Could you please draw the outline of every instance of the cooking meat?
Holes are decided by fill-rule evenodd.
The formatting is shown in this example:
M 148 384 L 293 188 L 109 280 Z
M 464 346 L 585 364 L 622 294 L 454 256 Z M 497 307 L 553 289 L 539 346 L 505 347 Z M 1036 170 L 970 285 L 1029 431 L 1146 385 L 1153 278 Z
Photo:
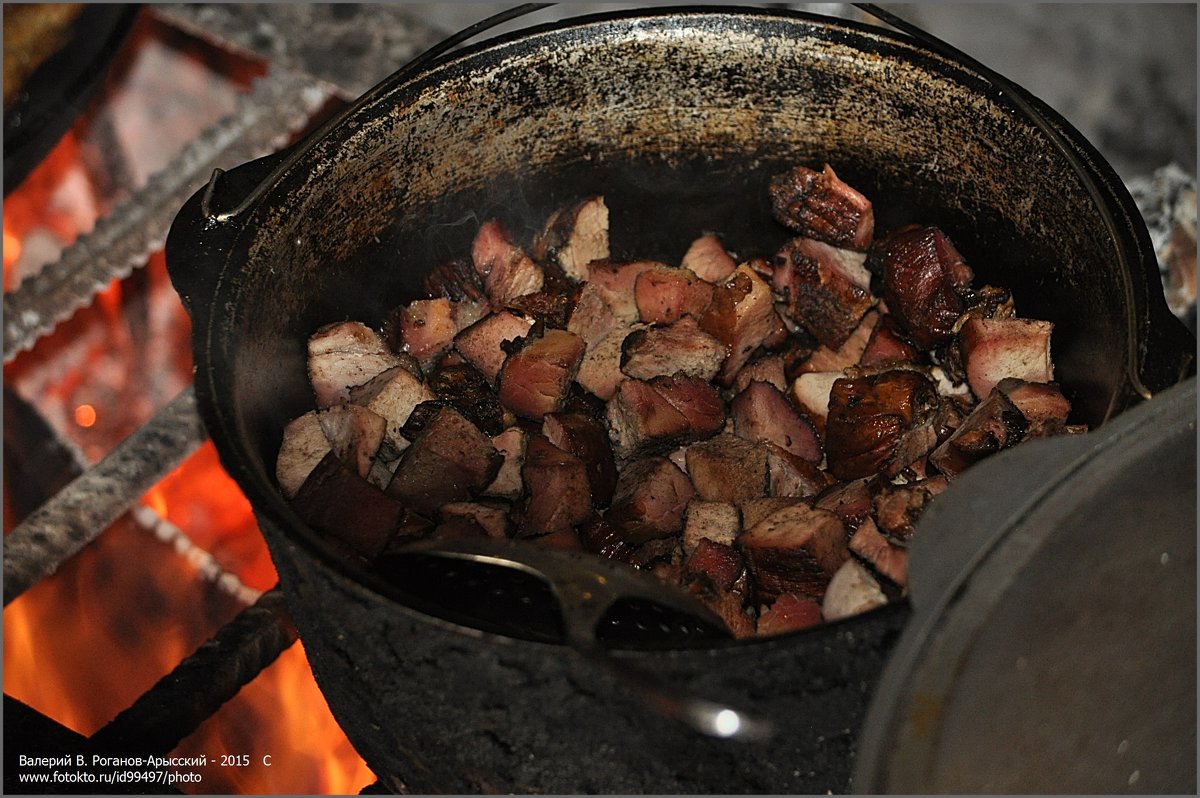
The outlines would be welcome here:
M 382 372 L 399 365 L 400 361 L 388 348 L 376 332 L 360 322 L 341 322 L 320 327 L 308 340 L 308 376 L 319 408 L 326 408 L 349 401 L 351 389 L 368 382 Z
M 894 370 L 852 379 L 844 378 L 835 381 L 831 390 L 825 430 L 825 449 L 831 474 L 841 480 L 850 480 L 876 473 L 895 457 L 897 446 L 905 433 L 928 420 L 937 406 L 938 398 L 933 384 L 919 372 L 905 370 Z
M 483 279 L 487 296 L 497 305 L 502 305 L 516 298 L 542 290 L 544 279 L 543 271 L 510 237 L 507 231 L 499 221 L 491 220 L 481 226 L 472 244 L 472 261 L 477 272 Z
M 833 173 L 800 166 L 776 176 L 767 191 L 774 215 L 794 236 L 738 263 L 715 231 L 695 236 L 677 268 L 654 260 L 615 260 L 609 245 L 609 211 L 602 196 L 585 197 L 558 210 L 530 240 L 518 241 L 495 219 L 479 227 L 469 255 L 437 263 L 422 283 L 427 295 L 394 308 L 378 332 L 354 320 L 325 325 L 308 340 L 308 366 L 316 407 L 285 426 L 275 469 L 281 492 L 340 555 L 366 567 L 410 539 L 427 536 L 509 539 L 608 557 L 690 593 L 720 616 L 737 639 L 791 632 L 876 607 L 907 590 L 907 548 L 922 514 L 950 480 L 983 457 L 1029 438 L 1085 431 L 1067 422 L 1072 406 L 1052 377 L 1049 322 L 1017 318 L 1012 292 L 996 286 L 973 287 L 973 273 L 945 233 L 930 225 L 900 227 L 875 241 L 872 204 Z
M 724 386 L 732 384 L 733 378 L 758 347 L 765 336 L 773 331 L 776 317 L 770 286 L 749 266 L 741 264 L 726 281 L 715 288 L 712 301 L 700 320 L 700 327 L 725 345 L 728 354 L 717 380 Z
M 670 324 L 688 316 L 699 318 L 711 302 L 714 289 L 713 284 L 699 278 L 688 269 L 660 266 L 643 271 L 637 275 L 634 290 L 635 302 L 640 320 L 648 324 Z
M 971 388 L 977 397 L 985 398 L 1000 381 L 1006 378 L 1016 378 L 1029 382 L 1046 383 L 1054 380 L 1050 352 L 1051 323 L 1037 320 L 1014 318 L 984 318 L 970 317 L 959 330 L 959 343 L 965 359 L 967 378 Z
M 706 233 L 693 240 L 681 259 L 681 267 L 690 271 L 706 282 L 715 284 L 723 281 L 731 275 L 737 265 L 734 259 L 725 248 L 716 234 Z
M 592 261 L 588 267 L 588 283 L 608 305 L 618 322 L 630 323 L 639 320 L 639 312 L 636 299 L 636 284 L 639 277 L 645 271 L 670 268 L 665 264 L 650 260 L 619 263 L 608 260 Z
M 811 463 L 820 463 L 823 458 L 821 443 L 814 428 L 798 411 L 780 390 L 765 382 L 753 382 L 732 400 L 730 408 L 735 434 L 752 441 L 767 441 Z
M 560 409 L 583 356 L 585 345 L 579 337 L 565 330 L 547 329 L 540 338 L 526 337 L 522 347 L 508 356 L 498 377 L 498 394 L 501 403 L 518 416 L 538 420 L 547 413 Z
M 950 437 L 933 451 L 929 460 L 941 473 L 951 478 L 958 475 L 979 460 L 1000 450 L 1014 445 L 1022 440 L 1029 425 L 1025 418 L 1012 402 L 1000 391 L 993 389 L 989 396 L 976 406 Z
M 744 553 L 760 595 L 771 599 L 789 591 L 818 600 L 824 595 L 826 585 L 848 556 L 845 531 L 840 519 L 832 512 L 797 504 L 776 511 L 741 534 L 736 543 Z
M 387 494 L 419 512 L 434 514 L 442 506 L 452 502 L 468 500 L 489 485 L 495 477 L 503 459 L 486 436 L 458 412 L 443 406 L 405 451 L 392 481 L 387 488 Z
M 602 196 L 592 196 L 557 211 L 550 216 L 532 248 L 532 256 L 543 262 L 551 260 L 557 263 L 570 278 L 581 281 L 588 278 L 588 264 L 594 260 L 603 260 L 609 258 L 609 211 Z
M 907 586 L 907 577 L 908 555 L 907 549 L 896 545 L 881 533 L 872 519 L 866 518 L 850 538 L 849 549 L 867 562 L 880 574 L 902 588 Z
M 666 326 L 644 328 L 631 332 L 622 342 L 621 372 L 636 379 L 649 380 L 655 377 L 682 374 L 710 381 L 718 374 L 725 359 L 725 347 L 721 342 L 701 330 L 695 320 L 688 316 Z
M 784 245 L 776 255 L 772 283 L 773 287 L 787 299 L 787 314 L 824 345 L 832 349 L 840 347 L 855 329 L 866 312 L 876 302 L 870 293 L 870 275 L 864 265 L 865 255 L 838 249 L 813 239 L 797 238 Z
M 931 349 L 950 340 L 954 326 L 965 306 L 964 297 L 968 292 L 974 275 L 947 236 L 938 227 L 912 225 L 895 230 L 876 243 L 872 251 L 872 258 L 882 278 L 883 296 L 891 313 L 907 337 L 921 348 Z
M 879 584 L 864 567 L 851 558 L 841 566 L 830 581 L 822 602 L 822 615 L 826 621 L 833 621 L 859 614 L 886 604 L 887 598 Z
M 737 503 L 745 499 L 760 497 L 766 495 L 768 482 L 767 453 L 765 446 L 732 434 L 726 433 L 688 447 L 686 455 L 687 473 L 700 497 L 707 501 Z
M 682 541 L 685 553 L 689 555 L 703 539 L 731 546 L 740 530 L 739 512 L 736 505 L 725 502 L 713 502 L 694 498 L 687 507 Z
M 488 300 L 480 274 L 476 271 L 472 262 L 468 258 L 460 257 L 445 261 L 434 267 L 422 284 L 430 298 L 443 297 L 456 302 L 467 301 L 486 304 Z
M 595 417 L 579 412 L 548 413 L 543 420 L 542 433 L 551 444 L 577 457 L 585 466 L 592 503 L 596 506 L 607 506 L 612 498 L 617 479 L 617 472 L 610 442 L 604 424 Z
M 773 603 L 762 611 L 757 622 L 757 635 L 762 636 L 774 636 L 802 630 L 819 625 L 822 621 L 821 607 L 820 603 L 809 598 L 793 593 L 783 593 Z
M 347 545 L 353 552 L 369 560 L 379 555 L 395 534 L 408 513 L 405 503 L 383 493 L 359 474 L 347 467 L 337 455 L 330 451 L 313 469 L 292 498 L 291 505 L 299 517 L 315 529 Z
M 454 339 L 454 347 L 491 382 L 495 383 L 506 357 L 505 344 L 527 336 L 534 322 L 532 318 L 524 314 L 505 309 L 489 315 L 459 332 Z
M 627 543 L 638 544 L 654 539 L 679 534 L 682 530 L 688 504 L 696 493 L 687 475 L 665 457 L 652 456 L 633 461 L 621 472 L 611 506 L 606 515 L 607 522 L 615 528 Z
M 828 163 L 820 173 L 803 166 L 797 166 L 772 178 L 768 187 L 774 218 L 786 227 L 803 235 L 832 245 L 862 252 L 870 247 L 874 231 L 874 219 L 872 205 L 863 195 L 839 179 Z
M 521 536 L 532 536 L 558 532 L 569 529 L 585 520 L 591 513 L 591 499 L 587 465 L 578 457 L 557 447 L 542 434 L 533 434 L 529 438 L 522 474 L 527 499 L 519 526 Z

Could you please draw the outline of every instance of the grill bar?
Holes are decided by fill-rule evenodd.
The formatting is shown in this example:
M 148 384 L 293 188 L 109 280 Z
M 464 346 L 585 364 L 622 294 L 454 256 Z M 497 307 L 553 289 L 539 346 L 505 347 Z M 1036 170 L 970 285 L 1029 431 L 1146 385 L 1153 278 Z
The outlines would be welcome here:
M 93 299 L 99 291 L 144 265 L 149 255 L 161 247 L 177 211 L 198 188 L 202 187 L 214 168 L 243 163 L 274 151 L 312 119 L 332 94 L 330 87 L 304 74 L 276 66 L 256 82 L 252 91 L 240 98 L 233 114 L 206 130 L 173 161 L 113 212 L 98 221 L 93 231 L 80 237 L 58 260 L 22 281 L 16 289 L 4 296 L 4 363 L 8 363 Z
M 94 539 L 168 472 L 177 466 L 205 440 L 206 433 L 200 420 L 193 389 L 190 385 L 142 427 L 129 436 L 101 461 L 78 477 L 20 524 L 6 538 L 4 548 L 4 605 L 8 604 L 27 589 L 55 571 L 65 561 Z
M 277 587 L 260 596 L 258 601 L 241 612 L 191 655 L 91 738 L 91 744 L 98 751 L 136 751 L 142 754 L 165 755 L 269 665 L 298 638 L 280 591 Z

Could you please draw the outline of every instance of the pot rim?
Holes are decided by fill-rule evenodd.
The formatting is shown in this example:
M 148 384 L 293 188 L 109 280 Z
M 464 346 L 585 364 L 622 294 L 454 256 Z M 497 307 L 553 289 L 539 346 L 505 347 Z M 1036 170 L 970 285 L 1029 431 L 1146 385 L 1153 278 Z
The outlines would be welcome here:
M 1134 268 L 1157 270 L 1145 225 L 1114 170 L 1091 144 L 1055 111 L 1018 86 L 1027 108 L 1023 109 L 988 76 L 996 74 L 966 59 L 934 50 L 909 36 L 871 24 L 800 11 L 724 6 L 677 6 L 626 9 L 542 23 L 493 37 L 429 59 L 413 70 L 411 62 L 380 82 L 295 149 L 254 163 L 273 170 L 263 181 L 269 183 L 245 209 L 245 216 L 228 230 L 230 245 L 220 258 L 210 300 L 203 297 L 192 336 L 196 357 L 196 393 L 201 411 L 223 463 L 249 497 L 260 524 L 268 524 L 282 531 L 288 542 L 346 578 L 387 599 L 398 610 L 431 623 L 449 625 L 466 634 L 537 646 L 541 643 L 459 624 L 427 611 L 382 578 L 337 557 L 283 499 L 267 471 L 249 466 L 259 460 L 240 432 L 240 422 L 229 408 L 226 384 L 213 372 L 210 350 L 219 334 L 207 307 L 219 307 L 233 280 L 223 279 L 225 265 L 247 254 L 254 215 L 286 184 L 313 178 L 312 165 L 358 126 L 354 123 L 378 110 L 382 103 L 406 103 L 457 72 L 497 59 L 517 45 L 547 46 L 564 37 L 611 35 L 611 29 L 676 30 L 693 25 L 745 26 L 741 29 L 768 32 L 772 26 L 847 45 L 871 53 L 915 63 L 976 92 L 1019 115 L 1034 114 L 1054 129 L 1071 151 L 1064 148 L 1102 213 L 1110 214 L 1109 203 L 1115 206 L 1126 225 L 1109 231 L 1127 283 Z M 768 645 L 835 626 L 826 625 L 778 636 L 690 648 L 663 648 L 662 652 Z M 1139 304 L 1130 286 L 1130 339 L 1135 341 L 1151 319 L 1145 296 Z M 1127 376 L 1136 377 L 1137 363 L 1126 363 Z M 1138 347 L 1130 346 L 1130 360 L 1136 359 Z M 853 618 L 835 624 L 839 628 L 854 622 Z

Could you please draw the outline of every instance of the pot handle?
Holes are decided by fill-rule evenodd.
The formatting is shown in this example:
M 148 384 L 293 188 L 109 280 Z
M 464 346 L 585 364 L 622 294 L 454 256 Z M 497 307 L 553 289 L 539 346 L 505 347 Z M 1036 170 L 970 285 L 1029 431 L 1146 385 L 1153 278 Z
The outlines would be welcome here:
M 206 223 L 213 224 L 228 222 L 246 211 L 319 141 L 328 133 L 359 110 L 373 102 L 397 83 L 407 79 L 426 67 L 445 53 L 492 28 L 517 18 L 553 5 L 553 3 L 528 3 L 496 13 L 464 29 L 431 47 L 404 65 L 390 77 L 359 97 L 356 101 L 328 120 L 287 153 L 285 157 L 235 206 L 226 210 L 218 210 L 213 207 L 218 185 L 222 180 L 223 170 L 215 169 L 205 189 L 201 204 L 201 214 Z

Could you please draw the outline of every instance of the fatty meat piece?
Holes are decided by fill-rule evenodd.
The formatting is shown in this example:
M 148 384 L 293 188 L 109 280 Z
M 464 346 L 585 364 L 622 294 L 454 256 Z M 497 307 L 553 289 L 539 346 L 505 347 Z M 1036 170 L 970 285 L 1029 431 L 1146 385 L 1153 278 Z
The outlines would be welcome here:
M 736 505 L 725 502 L 712 502 L 694 498 L 687 506 L 682 540 L 685 554 L 690 555 L 703 538 L 718 543 L 732 545 L 740 529 L 739 511 Z
M 539 339 L 525 338 L 523 347 L 508 356 L 498 377 L 498 395 L 501 403 L 518 416 L 539 421 L 546 413 L 561 409 L 571 383 L 579 368 L 585 346 L 579 337 L 565 330 L 547 329 Z
M 865 377 L 837 379 L 832 386 L 825 430 L 825 448 L 829 472 L 839 480 L 850 480 L 874 474 L 886 466 L 895 456 L 898 443 L 907 431 L 927 421 L 936 409 L 938 398 L 933 384 L 919 372 L 904 370 L 893 370 Z
M 483 491 L 483 495 L 511 499 L 517 499 L 523 492 L 523 483 L 521 474 L 526 454 L 528 433 L 519 427 L 513 426 L 492 438 L 492 444 L 503 459 L 494 479 Z
M 526 315 L 506 309 L 489 315 L 459 332 L 454 339 L 454 347 L 494 385 L 507 355 L 503 345 L 526 336 L 533 324 L 533 319 Z
M 799 503 L 776 511 L 738 536 L 737 544 L 744 554 L 760 596 L 771 598 L 790 592 L 820 600 L 830 579 L 848 557 L 845 531 L 840 519 L 833 513 Z
M 384 439 L 387 420 L 368 409 L 354 405 L 340 405 L 318 413 L 319 423 L 335 454 L 350 469 L 364 478 L 370 473 L 372 462 Z
M 836 246 L 862 252 L 870 246 L 874 233 L 874 220 L 872 204 L 863 195 L 839 179 L 828 163 L 820 173 L 803 166 L 797 166 L 772 178 L 768 187 L 774 217 L 778 222 L 802 235 Z
M 558 448 L 576 456 L 585 466 L 592 504 L 598 507 L 607 506 L 612 498 L 617 479 L 617 472 L 613 453 L 606 429 L 603 423 L 594 417 L 580 412 L 560 412 L 546 415 L 543 420 L 542 433 L 549 442 Z
M 628 378 L 621 369 L 623 342 L 628 335 L 645 328 L 639 324 L 623 324 L 612 329 L 601 339 L 586 350 L 582 358 L 576 379 L 579 385 L 600 399 L 606 402 L 613 398 L 620 384 Z
M 698 277 L 688 269 L 661 266 L 645 270 L 637 275 L 634 288 L 634 295 L 639 319 L 646 324 L 671 324 L 687 316 L 699 318 L 711 302 L 714 289 L 713 284 Z
M 759 615 L 756 632 L 760 636 L 774 636 L 807 629 L 818 625 L 822 622 L 821 605 L 812 599 L 795 593 L 783 593 Z
M 818 495 L 814 503 L 816 507 L 829 510 L 838 515 L 848 529 L 856 529 L 863 521 L 869 517 L 873 509 L 872 485 L 874 481 L 873 476 L 834 484 Z
M 383 417 L 386 421 L 386 434 L 394 443 L 404 440 L 403 430 L 414 409 L 419 405 L 437 398 L 436 394 L 419 378 L 403 367 L 395 367 L 380 374 L 369 382 L 351 392 L 351 401 Z
M 543 287 L 544 272 L 522 249 L 514 243 L 503 225 L 497 220 L 490 220 L 481 226 L 472 244 L 472 261 L 476 271 L 483 279 L 486 293 L 494 305 L 502 305 L 522 296 L 540 291 Z
M 591 261 L 609 259 L 609 211 L 602 196 L 592 196 L 554 212 L 547 221 L 542 232 L 536 239 L 532 248 L 532 255 L 539 260 L 556 262 L 571 279 L 578 281 L 586 280 L 588 276 L 588 265 Z
M 833 478 L 813 463 L 771 443 L 765 443 L 767 454 L 768 478 L 768 495 L 775 497 L 804 498 L 817 495 L 833 482 Z
M 726 421 L 726 407 L 717 388 L 709 382 L 697 377 L 677 375 L 654 377 L 649 383 L 669 404 L 683 416 L 687 426 L 684 437 L 687 442 L 709 438 L 722 430 Z
M 735 269 L 737 264 L 724 247 L 717 235 L 708 233 L 697 238 L 690 244 L 681 261 L 681 267 L 690 271 L 702 280 L 715 284 L 722 282 L 730 276 Z
M 903 337 L 895 320 L 890 314 L 883 314 L 871 332 L 870 338 L 859 359 L 859 364 L 866 367 L 899 364 L 914 364 L 920 361 L 921 356 L 920 351 Z
M 834 621 L 860 614 L 869 610 L 885 605 L 887 600 L 878 583 L 864 567 L 851 558 L 841 566 L 830 581 L 822 602 L 822 615 L 826 621 Z
M 743 366 L 736 375 L 733 388 L 738 392 L 744 391 L 752 381 L 766 382 L 781 391 L 786 391 L 788 386 L 783 357 L 779 355 L 768 355 L 757 359 Z
M 453 502 L 443 506 L 440 510 L 440 516 L 443 524 L 455 518 L 464 518 L 471 521 L 484 531 L 487 537 L 498 539 L 505 539 L 509 537 L 510 528 L 509 509 L 507 505 L 478 502 Z
M 766 447 L 727 432 L 707 440 L 689 446 L 686 454 L 687 474 L 691 479 L 700 498 L 711 501 L 738 503 L 746 499 L 761 497 L 766 494 L 768 479 Z
M 876 301 L 870 292 L 870 275 L 864 266 L 865 255 L 837 249 L 814 239 L 796 238 L 784 245 L 776 254 L 772 283 L 774 289 L 787 299 L 787 315 L 811 334 L 822 344 L 831 349 L 837 349 L 850 337 L 865 314 Z
M 800 411 L 804 413 L 813 424 L 815 430 L 823 436 L 829 408 L 829 399 L 832 387 L 835 381 L 845 376 L 840 370 L 830 372 L 810 372 L 801 374 L 793 381 L 790 394 L 792 400 Z
M 459 257 L 442 262 L 427 275 L 422 284 L 430 298 L 443 297 L 455 302 L 467 301 L 486 304 L 489 300 L 485 293 L 483 281 L 470 260 L 466 258 Z
M 619 322 L 613 310 L 596 286 L 589 282 L 584 284 L 576 304 L 568 320 L 566 329 L 581 338 L 590 350 L 619 326 L 626 326 L 632 322 Z
M 1007 378 L 996 384 L 996 389 L 1012 403 L 1025 419 L 1028 424 L 1025 437 L 1047 437 L 1067 432 L 1067 420 L 1072 407 L 1057 384 L 1030 382 L 1014 378 Z
M 318 411 L 314 410 L 292 420 L 284 428 L 281 447 L 276 460 L 276 479 L 285 497 L 292 499 L 311 472 L 331 450 L 331 445 L 318 418 Z
M 726 346 L 727 356 L 717 381 L 724 386 L 731 385 L 736 374 L 749 359 L 765 337 L 773 330 L 776 319 L 771 289 L 754 270 L 742 263 L 726 281 L 715 288 L 712 301 L 700 320 L 700 327 Z
M 621 369 L 624 374 L 635 379 L 648 380 L 658 376 L 685 375 L 711 381 L 720 370 L 725 358 L 725 347 L 721 342 L 701 330 L 693 318 L 685 317 L 666 326 L 658 326 L 633 331 L 622 342 Z
M 841 372 L 860 363 L 875 330 L 883 317 L 877 309 L 873 308 L 867 311 L 851 334 L 841 345 L 834 349 L 822 344 L 815 348 L 797 368 L 800 373 L 818 372 Z
M 752 441 L 767 441 L 811 463 L 820 463 L 823 458 L 821 443 L 814 428 L 778 388 L 764 382 L 752 382 L 746 389 L 735 396 L 730 405 L 730 414 L 733 420 L 735 434 Z
M 1047 383 L 1053 381 L 1053 367 L 1051 362 L 1050 339 L 1053 325 L 1047 321 L 1013 318 L 985 318 L 971 317 L 965 321 L 958 333 L 960 348 L 965 359 L 967 379 L 973 393 L 980 398 L 985 398 L 1002 379 L 1011 378 L 1037 383 Z
M 347 321 L 325 325 L 317 330 L 309 339 L 307 345 L 307 364 L 309 380 L 314 392 L 318 408 L 326 408 L 349 401 L 351 389 L 367 382 L 382 372 L 401 364 L 399 359 L 393 354 L 375 331 L 360 322 Z
M 695 490 L 687 475 L 665 457 L 653 456 L 640 459 L 630 464 L 621 472 L 612 503 L 606 515 L 607 522 L 618 530 L 622 538 L 629 544 L 641 544 L 653 539 L 677 535 L 682 531 L 687 506 L 695 495 Z
M 938 227 L 912 225 L 893 231 L 875 244 L 871 257 L 881 275 L 883 299 L 902 330 L 913 343 L 928 351 L 952 339 L 954 326 L 965 307 L 964 298 L 969 292 L 973 274 L 947 236 Z
M 636 297 L 636 284 L 640 275 L 649 270 L 669 268 L 666 264 L 656 261 L 647 260 L 619 263 L 608 260 L 592 261 L 588 266 L 588 283 L 611 310 L 618 323 L 631 323 L 640 320 Z
M 641 452 L 665 448 L 683 441 L 689 428 L 686 417 L 649 383 L 639 380 L 625 379 L 617 388 L 606 407 L 606 422 L 616 458 L 623 463 Z
M 580 458 L 555 446 L 543 434 L 532 434 L 529 439 L 522 475 L 527 498 L 519 525 L 521 537 L 548 534 L 567 530 L 580 523 L 590 516 L 592 507 L 587 466 Z
M 906 549 L 894 544 L 880 532 L 873 520 L 868 517 L 859 527 L 850 538 L 849 549 L 872 565 L 877 572 L 902 588 L 907 586 L 908 553 Z
M 951 478 L 960 474 L 976 462 L 1002 449 L 1011 447 L 1023 439 L 1029 425 L 1024 416 L 1008 398 L 998 390 L 994 389 L 991 394 L 974 408 L 950 437 L 937 447 L 930 455 L 930 462 L 943 474 Z

